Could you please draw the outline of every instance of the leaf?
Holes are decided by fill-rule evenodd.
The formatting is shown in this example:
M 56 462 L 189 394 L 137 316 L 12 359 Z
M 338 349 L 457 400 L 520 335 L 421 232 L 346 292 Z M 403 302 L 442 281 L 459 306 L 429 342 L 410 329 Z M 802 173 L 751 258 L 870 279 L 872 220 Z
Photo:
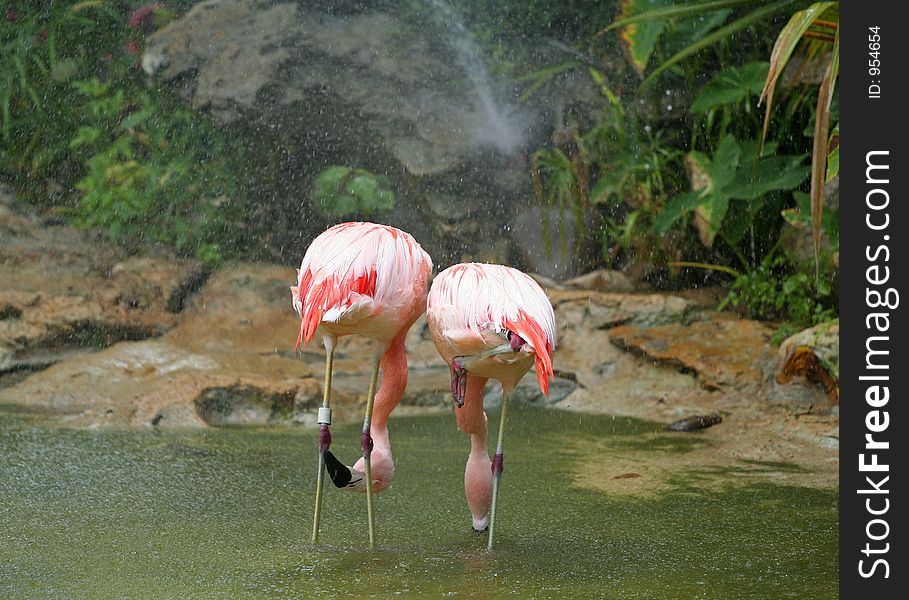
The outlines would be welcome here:
M 728 211 L 729 205 L 729 197 L 713 196 L 710 202 L 702 204 L 695 209 L 695 224 L 699 234 L 699 237 L 704 246 L 710 248 Z
M 129 115 L 122 121 L 121 126 L 125 129 L 133 129 L 147 121 L 152 114 L 151 110 L 143 109 L 134 112 Z
M 830 111 L 839 63 L 838 57 L 839 33 L 838 28 L 830 63 L 826 71 L 819 90 L 816 111 L 816 119 L 812 157 L 811 178 L 811 203 L 812 233 L 815 262 L 815 279 L 819 280 L 820 270 L 820 240 L 822 221 L 824 189 L 824 178 L 826 171 L 827 146 Z
M 756 95 L 761 92 L 770 65 L 765 62 L 753 62 L 740 66 L 726 69 L 717 74 L 711 82 L 704 87 L 689 109 L 691 113 L 704 112 L 724 105 L 736 103 L 752 95 Z
M 388 179 L 365 170 L 342 166 L 329 166 L 321 171 L 313 183 L 312 193 L 314 204 L 325 213 L 340 216 L 352 214 L 366 214 L 379 210 L 391 210 L 394 206 L 394 195 L 388 188 Z
M 787 223 L 800 230 L 806 230 L 810 225 L 810 194 L 796 190 L 793 194 L 796 204 L 795 208 L 784 209 L 781 213 Z
M 69 147 L 73 148 L 82 145 L 89 145 L 95 142 L 100 136 L 102 132 L 99 128 L 83 126 L 78 129 L 75 137 L 69 142 Z
M 756 199 L 771 191 L 792 189 L 802 184 L 809 175 L 809 168 L 801 164 L 805 156 L 796 156 L 786 155 L 761 159 L 755 167 L 752 163 L 743 162 L 735 184 L 728 191 L 733 197 L 741 199 Z
M 660 20 L 674 17 L 698 15 L 708 11 L 717 10 L 743 4 L 756 3 L 760 0 L 721 0 L 711 2 L 678 4 L 637 14 L 619 19 L 597 34 L 600 35 L 608 31 L 630 24 L 653 20 Z
M 54 63 L 50 70 L 50 79 L 57 82 L 64 82 L 72 78 L 77 72 L 80 64 L 74 59 L 70 58 L 65 58 Z
M 105 95 L 110 88 L 110 84 L 103 83 L 96 77 L 86 80 L 74 81 L 72 84 L 74 88 L 85 95 L 96 98 Z
M 523 102 L 528 100 L 537 90 L 558 76 L 577 67 L 580 63 L 577 61 L 570 61 L 560 64 L 547 67 L 521 76 L 514 80 L 521 83 L 530 82 L 530 84 L 521 95 L 519 100 Z
M 665 19 L 630 22 L 622 28 L 618 35 L 623 50 L 629 63 L 642 75 L 645 70 L 649 59 L 655 48 L 657 40 L 669 22 Z M 622 0 L 620 18 L 626 18 L 637 12 L 645 13 L 654 8 L 662 8 L 673 0 Z
M 786 7 L 798 0 L 780 0 L 772 4 L 759 8 L 715 31 L 705 36 L 698 41 L 681 50 L 664 62 L 647 76 L 641 83 L 641 87 L 645 87 L 651 84 L 660 73 L 704 48 L 718 41 L 752 25 L 769 15 Z
M 674 19 L 672 27 L 661 36 L 660 46 L 664 54 L 672 54 L 696 42 L 724 23 L 731 12 L 729 8 L 706 11 L 687 17 Z
M 710 247 L 726 218 L 732 200 L 756 200 L 771 191 L 792 189 L 802 184 L 808 175 L 808 167 L 803 165 L 804 156 L 790 155 L 766 156 L 767 151 L 775 151 L 776 144 L 768 144 L 759 158 L 760 143 L 755 139 L 739 143 L 732 135 L 726 135 L 720 142 L 712 159 L 697 151 L 690 152 L 685 158 L 693 191 L 679 196 L 669 203 L 655 221 L 654 232 L 661 233 L 686 212 L 694 210 L 696 218 L 694 223 L 705 246 Z M 725 234 L 734 238 L 740 230 L 734 227 Z
M 723 188 L 734 181 L 736 174 L 736 168 L 740 162 L 741 148 L 735 139 L 731 134 L 727 134 L 721 141 L 713 158 L 710 164 L 709 173 L 711 182 L 710 189 L 713 193 Z
M 605 173 L 602 177 L 601 176 L 591 190 L 590 195 L 590 202 L 594 204 L 606 203 L 613 194 L 617 194 L 620 187 L 622 178 L 620 173 L 616 170 Z
M 333 204 L 330 208 L 330 211 L 337 216 L 343 216 L 358 212 L 358 203 L 355 196 L 347 194 L 336 196 Z
M 796 12 L 779 34 L 772 50 L 770 60 L 770 66 L 765 84 L 760 96 L 759 103 L 767 99 L 762 139 L 766 139 L 769 118 L 772 108 L 773 97 L 778 80 L 795 48 L 810 25 L 823 13 L 835 3 L 832 2 L 820 2 L 812 5 L 806 9 Z
M 681 194 L 672 199 L 654 220 L 653 227 L 653 231 L 658 234 L 665 233 L 672 225 L 675 221 L 685 214 L 693 210 L 704 202 L 700 193 L 692 191 Z
M 830 134 L 830 140 L 828 144 L 827 169 L 825 180 L 825 183 L 830 181 L 838 175 L 839 171 L 839 126 L 837 125 Z M 833 146 L 832 150 L 829 149 Z

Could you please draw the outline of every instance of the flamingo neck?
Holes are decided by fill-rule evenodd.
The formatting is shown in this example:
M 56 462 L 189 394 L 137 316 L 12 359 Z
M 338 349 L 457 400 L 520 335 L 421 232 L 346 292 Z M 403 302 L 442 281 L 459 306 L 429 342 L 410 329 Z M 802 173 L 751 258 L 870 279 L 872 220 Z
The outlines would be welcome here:
M 380 386 L 376 394 L 372 420 L 372 435 L 376 443 L 379 444 L 379 438 L 384 436 L 384 442 L 387 448 L 388 443 L 387 424 L 390 414 L 400 401 L 406 388 L 408 377 L 407 363 L 404 342 L 406 331 L 402 331 L 392 341 L 381 357 L 380 364 L 382 376 Z

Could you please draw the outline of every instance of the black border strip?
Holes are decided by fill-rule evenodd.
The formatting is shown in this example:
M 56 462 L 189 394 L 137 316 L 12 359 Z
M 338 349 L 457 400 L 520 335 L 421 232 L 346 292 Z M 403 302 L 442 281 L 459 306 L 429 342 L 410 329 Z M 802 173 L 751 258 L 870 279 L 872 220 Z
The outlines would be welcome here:
M 903 322 L 900 292 L 906 291 L 906 253 L 902 238 L 909 235 L 906 187 L 906 123 L 909 119 L 909 100 L 900 89 L 909 71 L 909 33 L 901 1 L 849 1 L 841 3 L 840 36 L 840 112 L 841 116 L 840 219 L 840 379 L 841 391 L 840 424 L 840 597 L 845 598 L 906 598 L 905 578 L 909 567 L 904 546 L 905 498 L 894 489 L 906 486 L 899 458 L 906 452 L 898 434 L 909 430 L 904 407 L 909 363 L 901 326 Z M 874 49 L 875 35 L 880 35 L 880 48 Z M 880 60 L 880 72 L 873 71 L 875 60 Z M 868 171 L 868 162 L 877 166 Z

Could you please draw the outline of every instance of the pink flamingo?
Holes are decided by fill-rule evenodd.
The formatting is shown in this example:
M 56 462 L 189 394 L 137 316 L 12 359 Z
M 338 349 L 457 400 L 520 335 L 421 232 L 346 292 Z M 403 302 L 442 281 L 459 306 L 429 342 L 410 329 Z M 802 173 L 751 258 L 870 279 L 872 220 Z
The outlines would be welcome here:
M 392 227 L 370 223 L 351 222 L 333 226 L 315 238 L 307 250 L 298 273 L 298 286 L 291 287 L 293 306 L 302 318 L 296 349 L 318 334 L 326 349 L 325 381 L 322 407 L 318 410 L 319 436 L 319 460 L 312 542 L 317 544 L 322 503 L 324 474 L 326 467 L 334 484 L 343 489 L 366 492 L 370 548 L 374 546 L 373 493 L 383 491 L 394 478 L 394 468 L 387 428 L 388 417 L 402 397 L 407 381 L 407 367 L 404 340 L 409 328 L 425 310 L 428 280 L 432 269 L 431 258 L 408 233 Z M 338 337 L 349 334 L 362 334 L 374 341 L 374 360 L 361 439 L 362 456 L 353 467 L 345 467 L 329 450 L 331 442 L 331 410 L 329 406 L 333 357 Z M 381 387 L 376 391 L 380 367 L 383 373 Z
M 548 398 L 549 379 L 553 376 L 552 355 L 556 340 L 554 311 L 546 294 L 534 280 L 520 271 L 506 266 L 470 263 L 452 266 L 434 278 L 427 302 L 428 323 L 436 347 L 450 367 L 451 385 L 457 423 L 460 430 L 471 435 L 471 448 L 465 471 L 465 491 L 475 530 L 479 532 L 489 528 L 488 549 L 493 547 L 499 481 L 503 470 L 503 435 L 508 412 L 508 396 L 523 375 L 535 364 L 539 387 Z M 489 377 L 500 381 L 503 388 L 501 418 L 494 460 L 490 461 L 487 446 L 487 418 L 483 408 L 483 390 Z

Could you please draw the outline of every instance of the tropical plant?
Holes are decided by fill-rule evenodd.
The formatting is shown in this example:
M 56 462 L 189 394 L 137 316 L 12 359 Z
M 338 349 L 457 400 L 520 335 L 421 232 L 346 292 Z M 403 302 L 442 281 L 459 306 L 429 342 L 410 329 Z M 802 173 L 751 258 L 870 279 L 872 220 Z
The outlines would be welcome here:
M 323 213 L 335 216 L 345 216 L 355 214 L 366 216 L 376 212 L 387 212 L 394 208 L 394 194 L 389 187 L 389 182 L 387 177 L 374 174 L 364 169 L 341 166 L 329 166 L 321 171 L 316 177 L 313 183 L 312 194 L 314 203 Z
M 771 55 L 769 72 L 761 96 L 762 101 L 766 99 L 765 117 L 762 138 L 766 138 L 776 87 L 794 54 L 799 53 L 803 64 L 798 73 L 805 73 L 811 65 L 823 65 L 823 74 L 820 84 L 815 112 L 812 153 L 810 209 L 816 280 L 820 271 L 820 240 L 823 221 L 823 203 L 825 183 L 838 173 L 839 162 L 838 145 L 838 126 L 834 127 L 835 135 L 830 135 L 829 128 L 833 101 L 839 69 L 839 2 L 818 2 L 794 14 L 778 36 Z
M 759 0 L 712 0 L 704 2 L 675 3 L 671 0 L 628 0 L 623 3 L 618 19 L 599 32 L 598 36 L 617 29 L 630 62 L 641 75 L 645 73 L 650 59 L 658 46 L 665 45 L 672 55 L 649 72 L 641 83 L 641 87 L 647 87 L 664 72 L 706 48 L 729 39 L 743 30 L 766 21 L 774 15 L 797 5 L 808 4 L 803 0 L 781 0 L 768 4 Z M 745 14 L 740 14 L 738 10 L 753 5 L 761 5 Z
M 558 208 L 560 237 L 564 245 L 564 215 L 570 211 L 579 232 L 584 232 L 584 209 L 594 205 L 610 205 L 621 222 L 612 217 L 607 218 L 608 227 L 605 233 L 626 248 L 631 247 L 636 235 L 646 235 L 652 218 L 658 213 L 669 191 L 675 188 L 674 173 L 681 153 L 664 142 L 660 133 L 638 116 L 628 115 L 620 100 L 607 85 L 600 71 L 591 68 L 590 73 L 606 101 L 602 118 L 587 132 L 579 133 L 576 126 L 569 127 L 570 137 L 562 146 L 538 150 L 532 155 L 531 170 L 534 193 L 541 205 Z M 544 240 L 549 250 L 549 211 L 544 211 Z
M 837 315 L 835 292 L 825 280 L 815 287 L 809 275 L 800 270 L 782 255 L 768 255 L 757 268 L 736 276 L 730 287 L 730 292 L 719 306 L 719 311 L 731 305 L 743 308 L 749 317 L 784 321 L 784 331 L 789 332 L 835 319 Z
M 231 162 L 234 154 L 223 135 L 201 117 L 190 112 L 173 94 L 147 87 L 137 63 L 147 22 L 160 25 L 175 15 L 156 2 L 140 6 L 102 0 L 89 0 L 75 3 L 45 2 L 11 2 L 0 22 L 0 129 L 5 143 L 0 144 L 0 173 L 15 183 L 19 197 L 53 207 L 56 212 L 71 216 L 75 225 L 103 227 L 112 240 L 162 242 L 208 261 L 218 260 L 232 249 L 236 233 L 227 225 L 235 208 Z M 43 182 L 56 180 L 56 188 L 69 191 L 66 196 L 48 197 Z
M 809 170 L 802 165 L 805 156 L 791 155 L 775 155 L 776 144 L 772 143 L 761 146 L 757 140 L 739 142 L 729 134 L 721 140 L 713 158 L 693 150 L 685 157 L 693 190 L 682 194 L 670 201 L 655 221 L 654 228 L 657 233 L 664 233 L 679 217 L 694 211 L 699 235 L 705 246 L 711 246 L 716 235 L 720 232 L 730 208 L 730 202 L 740 200 L 752 203 L 772 191 L 796 189 L 806 178 Z
M 81 112 L 81 125 L 69 144 L 73 152 L 86 157 L 88 171 L 75 185 L 81 193 L 78 205 L 71 211 L 78 225 L 104 227 L 112 240 L 144 240 L 167 243 L 181 252 L 197 256 L 209 262 L 220 260 L 232 247 L 236 234 L 228 224 L 236 214 L 232 199 L 236 192 L 230 174 L 231 153 L 222 135 L 189 109 L 161 104 L 162 99 L 143 92 L 133 96 L 120 87 L 94 79 L 73 82 L 74 89 L 87 100 Z

